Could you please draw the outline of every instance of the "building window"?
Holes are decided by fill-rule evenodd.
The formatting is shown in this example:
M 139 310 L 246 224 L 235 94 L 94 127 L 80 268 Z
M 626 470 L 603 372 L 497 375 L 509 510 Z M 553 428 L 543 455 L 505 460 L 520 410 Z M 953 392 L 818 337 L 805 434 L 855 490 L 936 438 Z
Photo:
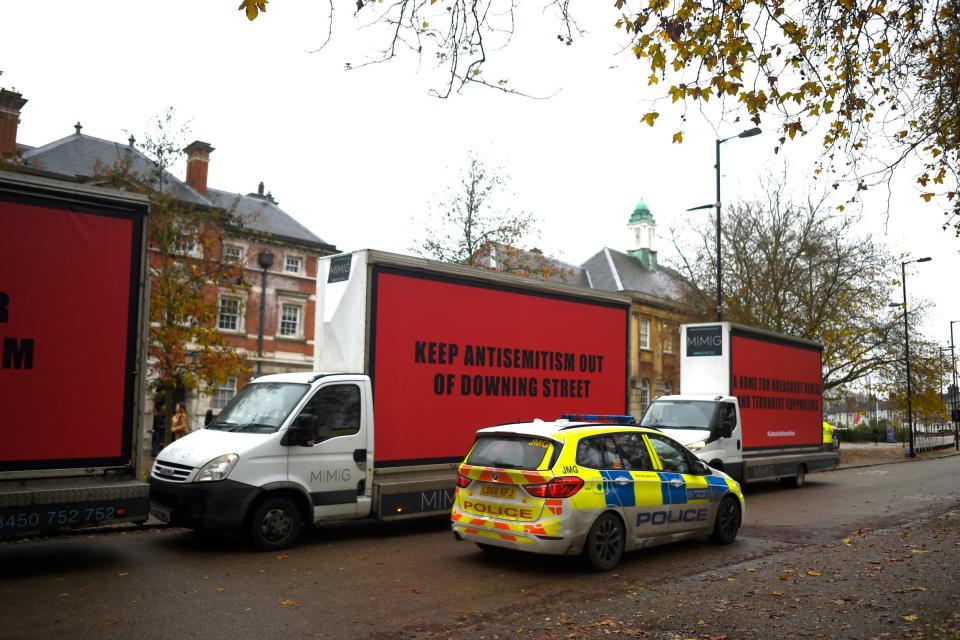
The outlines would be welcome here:
M 645 413 L 650 401 L 650 380 L 645 378 L 641 380 L 640 393 L 641 414 L 645 414 Z
M 239 331 L 241 328 L 241 309 L 242 303 L 241 298 L 234 296 L 221 295 L 219 300 L 218 321 L 217 327 L 222 330 L 233 331 Z
M 237 378 L 228 378 L 226 382 L 218 384 L 211 399 L 210 409 L 223 409 L 227 404 L 237 393 Z
M 286 256 L 284 264 L 284 271 L 288 273 L 295 273 L 299 274 L 301 272 L 303 259 L 301 257 L 291 256 Z
M 197 242 L 198 231 L 185 224 L 177 223 L 174 227 L 173 252 L 180 255 L 196 257 L 200 257 L 200 251 Z
M 225 244 L 223 248 L 223 258 L 224 262 L 233 263 L 235 264 L 242 263 L 243 259 L 243 247 L 236 245 Z
M 664 324 L 662 330 L 664 333 L 664 338 L 663 343 L 664 345 L 663 352 L 667 354 L 673 354 L 673 338 L 674 334 L 672 328 L 669 324 Z
M 650 350 L 650 320 L 643 317 L 640 321 L 640 348 Z
M 299 337 L 301 334 L 300 330 L 302 310 L 301 306 L 294 304 L 289 304 L 285 303 L 281 305 L 280 330 L 279 335 L 285 337 Z

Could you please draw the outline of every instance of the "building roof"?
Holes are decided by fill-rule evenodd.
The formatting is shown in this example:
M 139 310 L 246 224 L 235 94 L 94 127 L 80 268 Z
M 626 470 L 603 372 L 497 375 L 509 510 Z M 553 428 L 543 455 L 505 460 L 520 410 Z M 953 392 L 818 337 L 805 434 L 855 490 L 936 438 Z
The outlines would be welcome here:
M 679 277 L 674 271 L 664 267 L 649 269 L 638 259 L 625 253 L 605 247 L 580 266 L 588 272 L 592 288 L 614 292 L 635 292 L 674 302 L 681 300 L 682 292 Z
M 22 155 L 24 163 L 46 172 L 76 178 L 89 178 L 122 162 L 129 162 L 130 170 L 144 178 L 151 178 L 155 172 L 155 164 L 131 144 L 122 144 L 80 133 L 79 126 L 76 133 L 39 147 L 26 149 Z M 326 249 L 335 249 L 277 206 L 270 198 L 255 194 L 241 195 L 209 188 L 206 197 L 169 172 L 163 171 L 162 190 L 178 200 L 202 207 L 227 209 L 234 206 L 245 228 L 287 240 Z M 156 179 L 151 179 L 153 189 L 159 187 Z

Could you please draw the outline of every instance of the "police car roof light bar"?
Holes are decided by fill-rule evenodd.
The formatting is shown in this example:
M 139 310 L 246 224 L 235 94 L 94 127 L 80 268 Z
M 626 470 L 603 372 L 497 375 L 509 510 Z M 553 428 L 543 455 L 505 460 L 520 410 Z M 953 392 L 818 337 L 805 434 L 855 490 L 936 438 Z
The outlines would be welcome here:
M 584 422 L 590 421 L 595 422 L 610 422 L 618 424 L 635 424 L 635 417 L 628 415 L 613 415 L 591 414 L 562 414 L 560 418 L 571 421 Z

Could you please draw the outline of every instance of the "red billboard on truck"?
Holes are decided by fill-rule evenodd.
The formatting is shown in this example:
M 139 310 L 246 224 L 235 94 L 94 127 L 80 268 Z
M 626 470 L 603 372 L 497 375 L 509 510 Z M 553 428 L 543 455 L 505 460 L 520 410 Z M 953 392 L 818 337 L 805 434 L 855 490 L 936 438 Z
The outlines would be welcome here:
M 743 431 L 743 445 L 744 449 L 792 447 L 822 444 L 822 397 L 821 352 L 818 348 L 801 343 L 780 341 L 758 333 L 750 333 L 733 327 L 730 337 L 730 393 L 738 398 Z
M 373 270 L 373 288 L 370 366 L 376 412 L 375 449 L 378 466 L 458 461 L 467 453 L 478 428 L 500 423 L 556 418 L 563 413 L 623 413 L 626 409 L 629 305 L 446 276 L 379 267 Z
M 0 471 L 121 465 L 130 461 L 136 374 L 143 214 L 138 212 L 33 197 L 8 195 L 0 204 L 0 351 Z

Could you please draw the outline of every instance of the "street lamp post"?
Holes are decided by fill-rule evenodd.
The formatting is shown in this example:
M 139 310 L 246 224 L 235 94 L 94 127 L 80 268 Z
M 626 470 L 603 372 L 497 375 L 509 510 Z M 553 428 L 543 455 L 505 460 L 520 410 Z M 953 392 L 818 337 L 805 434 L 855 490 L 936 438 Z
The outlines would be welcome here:
M 716 313 L 718 322 L 722 321 L 722 268 L 721 245 L 721 202 L 720 179 L 721 174 L 720 165 L 720 146 L 725 142 L 735 138 L 746 138 L 758 135 L 763 132 L 758 126 L 743 131 L 737 135 L 722 139 L 718 138 L 715 143 L 715 167 L 716 197 L 714 205 L 704 205 L 687 209 L 691 211 L 714 207 L 716 211 L 716 250 L 717 292 Z
M 950 344 L 951 356 L 952 378 L 952 385 L 949 391 L 951 400 L 951 418 L 954 423 L 955 433 L 955 449 L 960 451 L 960 390 L 957 386 L 957 380 L 956 357 L 954 344 L 953 327 L 954 324 L 960 323 L 960 320 L 950 321 Z
M 258 254 L 258 265 L 262 268 L 258 328 L 258 341 L 257 346 L 258 356 L 256 364 L 256 377 L 261 376 L 263 353 L 264 329 L 265 308 L 267 284 L 267 271 L 272 266 L 274 259 L 274 255 L 268 251 L 263 251 Z
M 909 336 L 908 312 L 906 286 L 905 265 L 913 263 L 919 263 L 928 262 L 933 259 L 929 257 L 924 257 L 914 260 L 901 262 L 903 302 L 903 309 L 905 336 L 906 373 L 907 393 L 908 422 L 909 432 L 909 445 L 908 456 L 912 458 L 916 456 L 914 434 L 914 426 L 912 412 L 911 366 L 910 361 Z

